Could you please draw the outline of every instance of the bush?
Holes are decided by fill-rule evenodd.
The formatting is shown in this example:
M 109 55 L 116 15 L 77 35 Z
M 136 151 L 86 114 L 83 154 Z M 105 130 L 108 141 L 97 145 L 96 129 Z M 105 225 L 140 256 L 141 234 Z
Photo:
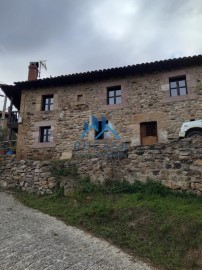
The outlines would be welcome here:
M 51 162 L 51 168 L 52 166 L 51 171 L 52 175 L 57 176 L 69 176 L 69 175 L 74 177 L 77 178 L 78 176 L 77 168 L 74 165 L 68 164 L 67 165 L 65 160 L 55 160 Z
M 79 178 L 78 179 L 76 183 L 76 190 L 77 192 L 88 193 L 92 193 L 98 191 L 98 185 L 93 183 L 90 181 L 90 177 L 88 176 L 84 176 Z

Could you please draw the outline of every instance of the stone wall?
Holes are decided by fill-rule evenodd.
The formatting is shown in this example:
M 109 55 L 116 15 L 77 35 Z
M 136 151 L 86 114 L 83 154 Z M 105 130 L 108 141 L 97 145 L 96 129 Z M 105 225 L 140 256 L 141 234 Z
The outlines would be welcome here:
M 160 182 L 174 190 L 185 191 L 188 193 L 193 193 L 198 195 L 202 195 L 202 139 L 185 139 L 180 141 L 172 142 L 168 144 L 159 144 L 148 146 L 135 146 L 126 150 L 118 149 L 104 149 L 102 144 L 92 146 L 87 149 L 83 148 L 75 150 L 71 159 L 64 161 L 65 167 L 74 166 L 78 169 L 79 175 L 89 175 L 92 181 L 97 182 L 102 182 L 106 179 L 117 180 L 126 180 L 131 182 L 138 180 L 145 182 L 149 179 Z M 51 175 L 51 161 L 16 161 L 14 156 L 8 156 L 1 160 L 0 165 L 0 185 L 6 187 L 12 187 L 17 186 L 30 192 L 35 191 L 41 193 L 51 193 L 51 189 L 58 185 L 60 179 Z M 71 181 L 69 177 L 67 181 Z
M 148 146 L 135 146 L 123 152 L 113 150 L 113 152 L 107 150 L 101 157 L 99 151 L 93 147 L 89 152 L 84 149 L 74 152 L 74 159 L 76 160 L 80 158 L 78 169 L 80 174 L 89 174 L 92 180 L 101 182 L 105 179 L 111 179 L 113 178 L 118 180 L 123 179 L 132 182 L 135 180 L 139 180 L 144 182 L 150 179 L 156 181 L 158 181 L 174 190 L 180 190 L 195 193 L 201 196 L 202 192 L 202 139 L 184 139 L 184 140 L 172 142 L 167 144 L 159 144 Z
M 21 100 L 20 114 L 23 120 L 19 127 L 17 147 L 17 160 L 45 160 L 53 158 L 58 159 L 64 157 L 71 156 L 74 144 L 79 138 L 83 131 L 83 127 L 84 121 L 89 122 L 92 113 L 99 119 L 104 115 L 120 136 L 122 141 L 126 142 L 132 146 L 141 145 L 140 132 L 140 123 L 144 122 L 153 121 L 157 121 L 158 137 L 158 143 L 164 143 L 173 138 L 178 137 L 180 127 L 184 121 L 192 118 L 201 119 L 202 99 L 202 82 L 201 75 L 202 67 L 186 67 L 188 68 L 155 73 L 130 76 L 120 78 L 80 84 L 74 84 L 60 87 L 38 88 L 27 91 L 23 89 Z M 182 75 L 186 77 L 188 94 L 184 96 L 170 97 L 169 88 L 169 78 Z M 121 86 L 122 96 L 122 100 L 121 104 L 107 105 L 107 87 L 116 86 Z M 52 134 L 50 143 L 39 143 L 39 130 L 41 126 L 51 126 L 51 132 Z M 42 95 L 54 95 L 54 106 L 53 111 L 41 111 Z M 84 138 L 90 141 L 94 139 L 94 130 Z
M 26 161 L 20 160 L 22 161 L 16 161 L 15 155 L 8 156 L 2 156 L 0 159 L 0 187 L 5 188 L 19 188 L 25 191 L 32 192 L 36 192 L 42 194 L 51 194 L 52 189 L 57 186 L 58 182 L 57 178 L 56 178 L 51 175 L 51 170 L 50 161 L 29 161 L 31 160 Z

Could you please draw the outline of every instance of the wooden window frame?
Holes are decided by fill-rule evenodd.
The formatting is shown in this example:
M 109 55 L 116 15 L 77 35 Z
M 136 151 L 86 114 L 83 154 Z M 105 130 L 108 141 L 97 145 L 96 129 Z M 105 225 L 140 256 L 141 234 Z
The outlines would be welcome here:
M 118 104 L 117 105 L 122 103 L 122 90 L 120 85 L 117 86 L 107 87 L 107 104 L 110 105 L 114 105 Z M 119 103 L 117 103 L 117 98 L 121 98 L 121 102 Z M 114 103 L 110 103 L 109 100 L 112 99 L 114 100 Z M 121 93 L 119 94 L 117 94 L 117 91 L 121 91 Z M 110 97 L 110 93 L 112 93 L 113 91 L 113 95 L 111 96 Z
M 44 127 L 40 127 L 39 142 L 42 143 L 47 143 L 51 142 L 51 126 L 42 126 Z
M 53 106 L 54 102 L 53 101 L 54 95 L 52 94 L 50 95 L 43 95 L 42 98 L 42 111 L 51 111 L 53 110 Z
M 140 123 L 141 128 L 143 126 L 145 126 L 145 136 L 143 137 L 152 136 L 157 136 L 157 123 L 156 121 L 153 121 L 149 122 L 144 122 Z
M 170 96 L 172 97 L 176 97 L 174 96 L 176 95 L 172 95 L 172 90 L 176 90 L 177 91 L 177 95 L 176 96 L 184 96 L 188 95 L 187 87 L 186 76 L 181 76 L 179 77 L 169 78 L 169 82 Z M 180 92 L 180 91 L 183 87 L 184 88 L 186 89 L 186 93 L 185 95 L 181 95 Z M 184 86 L 180 86 L 179 83 L 180 81 L 184 81 L 185 83 L 185 85 Z M 174 82 L 176 83 L 176 87 L 171 87 L 171 83 Z
M 144 122 L 140 123 L 140 131 L 141 145 L 149 145 L 156 144 L 158 141 L 158 130 L 157 121 L 152 121 L 148 122 Z

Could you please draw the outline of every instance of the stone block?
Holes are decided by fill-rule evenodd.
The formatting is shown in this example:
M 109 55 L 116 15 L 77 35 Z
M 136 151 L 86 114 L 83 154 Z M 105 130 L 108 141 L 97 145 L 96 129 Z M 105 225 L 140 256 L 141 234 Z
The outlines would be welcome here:
M 57 186 L 57 183 L 55 182 L 48 182 L 48 187 L 51 189 Z
M 179 160 L 181 161 L 185 161 L 190 159 L 190 156 L 186 155 L 179 155 Z
M 162 180 L 161 179 L 161 183 L 167 187 L 172 188 L 172 181 Z
M 61 160 L 66 159 L 71 159 L 73 154 L 73 152 L 71 151 L 67 152 L 63 152 L 60 159 L 63 159 Z
M 198 166 L 202 166 L 202 159 L 199 159 L 195 161 L 194 164 L 194 165 Z
M 190 189 L 190 185 L 191 186 L 189 182 L 182 182 L 181 185 L 181 190 L 185 190 L 183 191 Z
M 195 189 L 200 191 L 201 193 L 202 191 L 202 183 L 195 183 Z
M 177 162 L 175 163 L 174 164 L 174 169 L 180 169 L 182 166 L 182 164 L 178 162 Z
M 177 190 L 180 189 L 181 186 L 179 182 L 176 182 L 172 181 L 171 183 L 171 187 L 173 190 Z

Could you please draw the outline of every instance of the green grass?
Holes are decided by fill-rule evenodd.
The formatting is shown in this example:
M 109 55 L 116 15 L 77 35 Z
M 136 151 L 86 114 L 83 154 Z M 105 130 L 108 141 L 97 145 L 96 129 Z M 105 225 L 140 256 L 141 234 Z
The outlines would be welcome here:
M 137 182 L 131 185 L 126 183 L 118 184 L 109 182 L 102 186 L 97 186 L 92 184 L 87 181 L 82 181 L 78 187 L 76 192 L 68 197 L 61 197 L 61 189 L 52 195 L 46 196 L 39 196 L 32 194 L 18 192 L 17 197 L 26 205 L 37 209 L 50 215 L 55 216 L 63 220 L 68 224 L 82 228 L 92 233 L 97 236 L 108 240 L 132 254 L 146 260 L 150 260 L 152 264 L 161 266 L 167 269 L 202 269 L 202 228 L 202 198 L 189 195 L 176 194 L 156 183 L 151 182 L 144 184 Z

